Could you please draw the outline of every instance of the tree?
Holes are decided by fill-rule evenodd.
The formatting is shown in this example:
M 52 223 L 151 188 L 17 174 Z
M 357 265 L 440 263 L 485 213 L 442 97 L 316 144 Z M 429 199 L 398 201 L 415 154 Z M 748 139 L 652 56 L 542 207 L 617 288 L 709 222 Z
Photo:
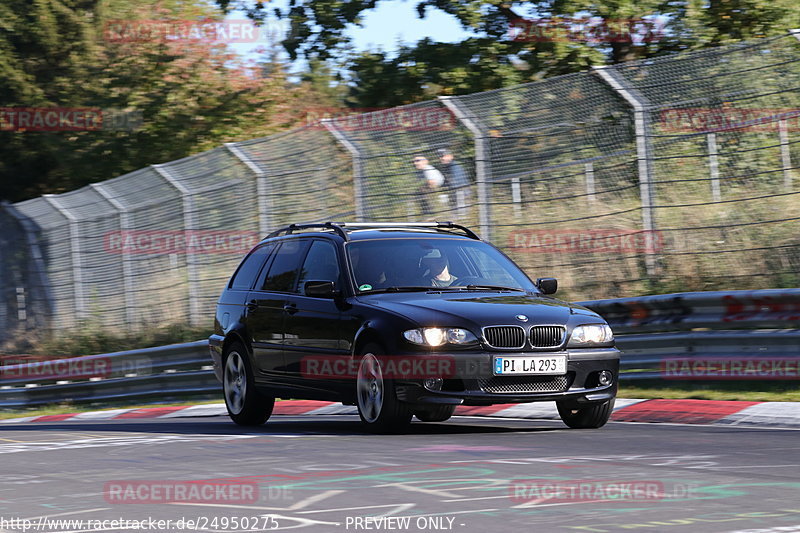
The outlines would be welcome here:
M 288 82 L 283 63 L 273 61 L 270 65 L 246 64 L 227 50 L 224 44 L 203 41 L 147 39 L 131 41 L 109 37 L 109 23 L 118 20 L 202 20 L 212 15 L 219 19 L 219 9 L 211 9 L 202 2 L 96 0 L 8 0 L 0 6 L 0 93 L 0 105 L 9 108 L 113 108 L 141 114 L 141 125 L 130 131 L 113 130 L 36 132 L 17 127 L 0 131 L 0 199 L 15 201 L 46 193 L 61 192 L 106 179 L 152 164 L 180 158 L 225 142 L 263 136 L 289 127 L 304 118 L 302 108 L 316 99 L 309 88 Z
M 346 58 L 347 69 L 352 73 L 352 101 L 357 106 L 392 105 L 427 99 L 438 94 L 463 94 L 583 70 L 593 65 L 612 64 L 743 39 L 777 34 L 800 25 L 800 12 L 793 4 L 795 0 L 624 0 L 546 0 L 531 2 L 512 2 L 505 0 L 419 0 L 417 10 L 422 19 L 430 9 L 438 9 L 455 17 L 472 35 L 458 43 L 443 43 L 430 39 L 401 47 L 395 55 L 375 50 L 352 55 L 348 49 L 347 27 L 359 23 L 363 11 L 376 7 L 378 0 L 290 0 L 287 9 L 274 9 L 274 16 L 289 20 L 292 28 L 283 44 L 292 59 L 302 57 L 321 60 Z M 594 22 L 603 21 L 612 28 L 636 19 L 659 17 L 654 33 L 639 25 L 636 39 L 606 33 L 573 40 L 557 29 L 570 26 L 577 16 L 595 17 Z M 218 0 L 218 4 L 227 9 L 243 9 L 259 21 L 271 16 L 264 3 L 247 0 Z M 520 31 L 511 27 L 527 29 L 533 38 L 511 38 Z M 540 35 L 531 21 L 537 21 L 549 31 L 549 35 Z

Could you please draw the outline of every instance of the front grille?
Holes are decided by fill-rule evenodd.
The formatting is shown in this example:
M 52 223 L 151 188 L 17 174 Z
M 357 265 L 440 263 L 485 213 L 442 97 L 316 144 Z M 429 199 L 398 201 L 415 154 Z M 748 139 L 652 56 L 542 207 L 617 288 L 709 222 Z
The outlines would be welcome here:
M 478 379 L 478 385 L 484 392 L 493 393 L 525 393 L 548 392 L 562 392 L 568 389 L 570 380 L 569 375 L 562 375 L 558 376 L 496 376 L 489 378 L 482 378 Z
M 516 349 L 523 348 L 525 344 L 525 330 L 519 326 L 494 326 L 484 328 L 484 336 L 489 346 L 495 348 L 514 348 Z
M 566 328 L 563 326 L 535 326 L 531 328 L 530 335 L 530 342 L 532 347 L 537 348 L 552 348 L 559 347 L 563 344 L 566 334 Z

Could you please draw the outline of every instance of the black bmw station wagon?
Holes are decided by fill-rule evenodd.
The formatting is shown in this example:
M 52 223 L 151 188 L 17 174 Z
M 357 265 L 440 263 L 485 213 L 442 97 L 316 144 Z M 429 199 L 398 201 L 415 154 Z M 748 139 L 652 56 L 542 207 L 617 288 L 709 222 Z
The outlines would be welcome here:
M 554 278 L 530 279 L 512 260 L 464 226 L 444 223 L 336 223 L 292 225 L 271 233 L 244 258 L 223 291 L 218 303 L 210 349 L 216 376 L 222 382 L 225 401 L 231 420 L 242 425 L 262 424 L 270 417 L 276 397 L 334 401 L 356 406 L 362 422 L 381 432 L 402 430 L 414 416 L 420 421 L 444 421 L 453 415 L 456 406 L 555 401 L 562 420 L 571 428 L 598 428 L 608 421 L 617 391 L 619 356 L 611 329 L 600 316 L 588 309 L 552 298 L 558 285 Z

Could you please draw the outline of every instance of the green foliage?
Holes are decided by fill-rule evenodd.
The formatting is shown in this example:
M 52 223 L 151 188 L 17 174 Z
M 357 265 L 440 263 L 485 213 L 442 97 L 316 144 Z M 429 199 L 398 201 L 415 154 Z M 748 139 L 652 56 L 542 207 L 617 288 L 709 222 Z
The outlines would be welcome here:
M 134 332 L 124 332 L 112 330 L 98 323 L 90 323 L 72 331 L 60 331 L 33 337 L 19 337 L 1 347 L 0 353 L 18 354 L 25 353 L 36 355 L 58 357 L 92 355 L 196 341 L 207 338 L 213 332 L 211 327 L 190 327 L 180 324 L 161 326 L 154 324 L 142 327 Z
M 105 180 L 151 164 L 174 160 L 225 142 L 262 136 L 287 128 L 302 118 L 301 109 L 310 101 L 318 102 L 307 87 L 288 83 L 281 63 L 262 65 L 246 64 L 227 50 L 224 44 L 191 40 L 171 41 L 152 39 L 124 43 L 107 38 L 108 22 L 123 20 L 196 20 L 219 17 L 219 10 L 200 1 L 135 2 L 120 0 L 43 0 L 32 3 L 22 0 L 11 0 L 0 5 L 0 102 L 7 107 L 68 107 L 114 109 L 141 112 L 142 126 L 132 131 L 101 130 L 64 132 L 0 131 L 0 198 L 12 201 L 74 189 L 88 183 Z
M 287 9 L 274 9 L 275 16 L 289 21 L 292 29 L 283 44 L 291 58 L 344 61 L 352 76 L 351 104 L 359 107 L 380 106 L 422 101 L 436 95 L 465 94 L 583 70 L 593 65 L 612 64 L 751 38 L 775 35 L 800 26 L 800 13 L 794 0 L 579 0 L 544 0 L 529 2 L 458 0 L 419 0 L 416 6 L 421 19 L 432 9 L 452 15 L 471 35 L 459 43 L 442 43 L 429 38 L 402 46 L 395 55 L 378 50 L 354 54 L 349 51 L 348 27 L 359 24 L 362 12 L 376 7 L 379 1 L 339 0 L 291 0 Z M 574 19 L 577 15 L 603 18 L 613 28 L 615 24 L 647 17 L 660 17 L 662 26 L 656 26 L 654 36 L 646 40 L 577 38 L 511 39 L 509 26 L 520 19 Z M 269 15 L 262 1 L 237 0 L 216 0 L 219 6 L 246 10 L 254 19 L 263 20 Z

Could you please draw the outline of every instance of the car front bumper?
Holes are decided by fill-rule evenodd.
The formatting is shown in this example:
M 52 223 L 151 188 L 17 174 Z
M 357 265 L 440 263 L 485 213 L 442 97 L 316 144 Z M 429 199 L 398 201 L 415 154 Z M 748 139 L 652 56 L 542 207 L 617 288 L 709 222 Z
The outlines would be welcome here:
M 561 401 L 579 405 L 604 402 L 616 396 L 619 373 L 619 351 L 615 348 L 593 349 L 569 350 L 551 354 L 546 352 L 502 353 L 470 353 L 436 354 L 440 357 L 453 357 L 456 362 L 456 370 L 452 375 L 444 376 L 442 390 L 432 390 L 425 387 L 421 379 L 406 380 L 396 379 L 396 390 L 399 400 L 416 404 L 489 405 L 501 403 L 523 403 L 541 401 Z M 529 356 L 567 355 L 567 374 L 558 376 L 530 375 L 497 376 L 492 373 L 493 357 L 500 355 Z M 603 386 L 597 382 L 597 375 L 604 370 L 611 372 L 614 378 L 610 384 Z

